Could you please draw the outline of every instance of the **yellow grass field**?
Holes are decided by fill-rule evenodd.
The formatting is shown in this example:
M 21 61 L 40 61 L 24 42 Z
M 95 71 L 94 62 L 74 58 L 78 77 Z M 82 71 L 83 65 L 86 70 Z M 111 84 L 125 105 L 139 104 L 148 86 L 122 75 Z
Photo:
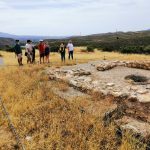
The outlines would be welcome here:
M 103 125 L 102 117 L 103 111 L 109 106 L 109 102 L 99 108 L 101 115 L 96 116 L 86 111 L 86 106 L 97 103 L 102 103 L 103 99 L 98 96 L 93 94 L 90 98 L 81 97 L 77 99 L 67 100 L 59 97 L 52 89 L 57 88 L 63 92 L 67 92 L 69 84 L 56 81 L 50 81 L 47 75 L 44 71 L 46 65 L 25 65 L 22 67 L 15 67 L 18 66 L 14 53 L 0 52 L 3 55 L 5 66 L 0 69 L 0 95 L 6 107 L 12 121 L 26 150 L 145 150 L 145 145 L 141 143 L 130 135 L 128 134 L 120 141 L 116 138 L 115 131 L 115 127 L 113 124 L 107 127 Z M 96 51 L 93 53 L 80 52 L 83 48 L 75 48 L 75 56 L 76 60 L 69 62 L 67 59 L 66 65 L 78 63 L 82 63 L 94 60 L 104 59 L 104 55 L 107 60 L 149 60 L 150 56 L 140 55 L 124 55 L 117 53 L 108 53 Z M 9 128 L 8 123 L 1 107 L 0 108 L 0 149 L 9 150 L 17 149 L 16 141 Z M 65 65 L 61 63 L 59 54 L 55 53 L 51 53 L 51 65 L 56 66 Z M 38 51 L 35 58 L 38 62 Z M 24 64 L 26 64 L 26 59 L 24 56 Z M 85 112 L 81 111 L 83 108 Z
M 150 55 L 134 54 L 122 54 L 115 52 L 104 52 L 96 50 L 94 51 L 96 52 L 89 52 L 91 53 L 85 52 L 81 52 L 87 48 L 85 47 L 77 47 L 75 48 L 74 61 L 68 61 L 67 57 L 68 57 L 67 51 L 66 53 L 66 65 L 69 64 L 84 63 L 89 61 L 98 60 L 104 60 L 102 59 L 111 60 L 142 60 L 150 60 Z M 8 65 L 17 65 L 17 61 L 14 53 L 2 52 L 4 51 L 0 52 L 3 55 L 5 64 Z M 65 64 L 61 64 L 60 55 L 59 53 L 51 53 L 50 56 L 50 60 L 51 64 L 56 65 L 65 65 Z M 36 52 L 36 61 L 37 63 L 39 62 L 39 58 L 38 49 Z M 23 63 L 26 64 L 26 57 L 24 55 L 24 50 L 23 52 Z

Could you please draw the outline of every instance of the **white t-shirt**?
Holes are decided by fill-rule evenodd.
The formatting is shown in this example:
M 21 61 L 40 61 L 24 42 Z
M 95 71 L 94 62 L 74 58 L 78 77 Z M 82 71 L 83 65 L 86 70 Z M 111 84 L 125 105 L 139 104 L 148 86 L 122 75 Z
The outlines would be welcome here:
M 26 52 L 32 52 L 33 48 L 32 44 L 28 44 L 28 42 L 25 47 L 26 48 Z
M 68 43 L 67 48 L 70 50 L 68 51 L 73 51 L 74 49 L 74 47 L 72 43 Z

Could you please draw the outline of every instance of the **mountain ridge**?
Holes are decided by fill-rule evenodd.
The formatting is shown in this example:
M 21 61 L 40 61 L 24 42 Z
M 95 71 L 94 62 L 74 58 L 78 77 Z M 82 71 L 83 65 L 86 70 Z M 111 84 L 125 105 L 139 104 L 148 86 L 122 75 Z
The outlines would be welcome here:
M 3 38 L 7 38 L 18 39 L 22 41 L 28 40 L 29 39 L 34 41 L 35 42 L 41 39 L 63 39 L 68 37 L 66 36 L 44 36 L 36 35 L 38 36 L 34 35 L 17 35 L 1 32 L 0 33 L 0 37 Z

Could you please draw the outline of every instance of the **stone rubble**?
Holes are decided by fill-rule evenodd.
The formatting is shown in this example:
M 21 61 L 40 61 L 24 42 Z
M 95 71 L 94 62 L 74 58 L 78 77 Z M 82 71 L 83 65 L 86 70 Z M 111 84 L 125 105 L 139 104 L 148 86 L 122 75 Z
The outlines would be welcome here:
M 142 135 L 144 138 L 147 134 L 141 125 L 148 124 L 148 128 L 150 124 L 150 82 L 147 82 L 147 84 L 141 84 L 135 85 L 129 82 L 126 82 L 125 78 L 127 75 L 134 74 L 145 76 L 150 80 L 150 62 L 148 61 L 93 61 L 95 62 L 90 62 L 86 64 L 82 64 L 73 66 L 67 66 L 59 68 L 48 69 L 47 71 L 49 75 L 49 80 L 59 80 L 67 82 L 71 86 L 83 92 L 97 92 L 105 96 L 113 96 L 114 102 L 125 109 L 124 113 L 125 117 L 130 116 L 130 119 L 127 119 L 128 123 L 124 125 L 122 124 L 122 128 L 131 128 L 137 131 L 142 130 Z M 144 121 L 141 124 L 138 120 Z M 149 129 L 148 132 L 149 134 Z
M 118 61 L 108 62 L 107 60 L 107 62 L 99 64 L 97 67 L 97 70 L 100 71 L 104 71 L 109 70 L 118 66 L 122 66 L 131 68 L 135 68 L 147 70 L 150 70 L 150 61 Z

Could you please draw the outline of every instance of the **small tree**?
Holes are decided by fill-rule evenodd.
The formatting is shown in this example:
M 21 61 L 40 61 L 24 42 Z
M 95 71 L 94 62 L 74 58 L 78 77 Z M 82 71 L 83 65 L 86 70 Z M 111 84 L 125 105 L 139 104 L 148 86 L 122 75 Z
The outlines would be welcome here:
M 94 47 L 90 46 L 87 46 L 87 51 L 90 52 L 94 52 Z

